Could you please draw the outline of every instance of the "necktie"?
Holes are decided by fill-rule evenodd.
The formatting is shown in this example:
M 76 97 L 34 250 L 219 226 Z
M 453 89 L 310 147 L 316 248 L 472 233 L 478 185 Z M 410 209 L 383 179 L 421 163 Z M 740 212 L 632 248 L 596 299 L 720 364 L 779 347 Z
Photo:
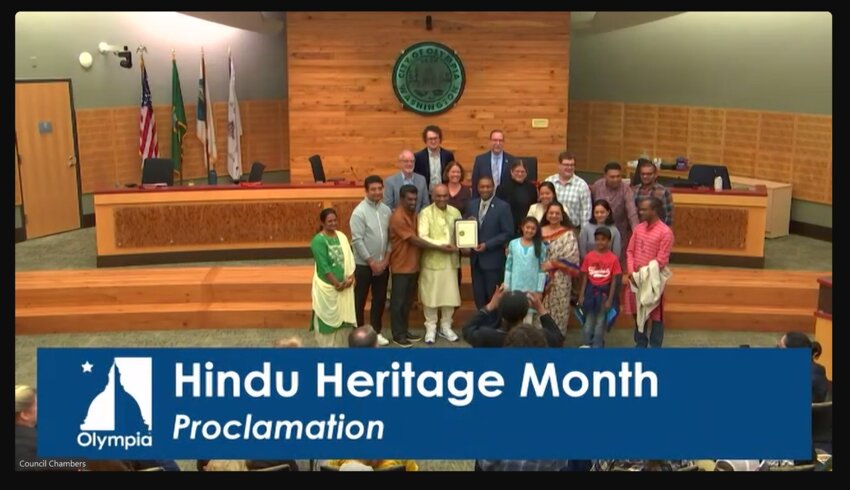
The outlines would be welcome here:
M 485 216 L 489 206 L 488 207 L 487 202 L 486 202 L 482 200 L 480 205 L 479 216 L 479 223 L 483 223 Z

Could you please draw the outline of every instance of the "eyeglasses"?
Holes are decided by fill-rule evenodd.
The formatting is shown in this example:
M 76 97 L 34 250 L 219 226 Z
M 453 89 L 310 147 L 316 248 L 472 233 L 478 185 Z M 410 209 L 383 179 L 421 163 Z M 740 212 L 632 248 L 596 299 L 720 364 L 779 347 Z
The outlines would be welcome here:
M 560 166 L 569 167 L 574 167 L 577 165 L 574 163 L 559 163 Z
M 430 141 L 438 141 L 441 139 L 438 137 L 429 137 L 425 140 Z

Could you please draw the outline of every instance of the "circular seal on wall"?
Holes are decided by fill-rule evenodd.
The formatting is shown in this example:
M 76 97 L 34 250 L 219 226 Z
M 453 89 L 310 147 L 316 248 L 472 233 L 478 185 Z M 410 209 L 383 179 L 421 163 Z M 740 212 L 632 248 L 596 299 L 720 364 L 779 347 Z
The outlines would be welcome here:
M 443 44 L 432 42 L 422 42 L 413 45 L 402 51 L 394 66 L 392 73 L 392 80 L 394 92 L 404 108 L 423 115 L 433 115 L 443 113 L 455 105 L 462 95 L 465 84 L 465 74 L 463 65 L 456 52 Z

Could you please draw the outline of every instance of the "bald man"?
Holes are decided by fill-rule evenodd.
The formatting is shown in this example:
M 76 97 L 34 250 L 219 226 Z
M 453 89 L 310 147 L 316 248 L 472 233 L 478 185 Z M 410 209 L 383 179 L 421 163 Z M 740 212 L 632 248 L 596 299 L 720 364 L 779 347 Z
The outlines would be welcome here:
M 415 161 L 414 154 L 411 150 L 404 150 L 399 154 L 397 164 L 400 171 L 385 179 L 384 184 L 384 203 L 394 211 L 400 202 L 399 193 L 403 185 L 412 185 L 416 187 L 417 191 L 417 199 L 415 212 L 418 214 L 422 209 L 429 204 L 428 184 L 424 177 L 414 172 Z
M 369 325 L 365 325 L 354 329 L 353 329 L 349 335 L 348 341 L 349 347 L 358 348 L 371 348 L 378 347 L 378 335 L 374 329 Z
M 454 242 L 454 225 L 461 217 L 460 211 L 449 205 L 449 190 L 445 184 L 432 185 L 432 204 L 424 208 L 418 218 L 418 234 L 423 240 L 443 248 L 423 249 L 421 257 L 419 285 L 419 297 L 424 310 L 426 333 L 424 339 L 426 344 L 434 344 L 437 334 L 451 342 L 457 341 L 458 337 L 452 329 L 453 310 L 461 304 L 458 284 L 456 280 L 459 263 L 458 251 Z M 439 333 L 437 330 L 438 312 L 442 315 Z

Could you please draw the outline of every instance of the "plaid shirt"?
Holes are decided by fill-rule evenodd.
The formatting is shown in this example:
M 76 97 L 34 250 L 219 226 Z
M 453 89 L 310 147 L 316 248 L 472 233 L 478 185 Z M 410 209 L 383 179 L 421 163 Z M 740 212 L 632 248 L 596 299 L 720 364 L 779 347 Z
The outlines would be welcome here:
M 587 182 L 577 175 L 573 175 L 567 184 L 561 184 L 559 175 L 555 174 L 547 178 L 546 181 L 553 183 L 556 191 L 557 200 L 563 205 L 573 226 L 579 228 L 590 220 L 592 212 L 591 193 Z
M 477 466 L 483 471 L 564 471 L 569 463 L 569 460 L 476 460 Z
M 672 229 L 673 219 L 673 200 L 670 190 L 656 182 L 651 186 L 644 189 L 641 184 L 632 187 L 636 207 L 639 207 L 640 201 L 645 198 L 654 197 L 660 199 L 663 205 L 664 215 L 659 217 Z

